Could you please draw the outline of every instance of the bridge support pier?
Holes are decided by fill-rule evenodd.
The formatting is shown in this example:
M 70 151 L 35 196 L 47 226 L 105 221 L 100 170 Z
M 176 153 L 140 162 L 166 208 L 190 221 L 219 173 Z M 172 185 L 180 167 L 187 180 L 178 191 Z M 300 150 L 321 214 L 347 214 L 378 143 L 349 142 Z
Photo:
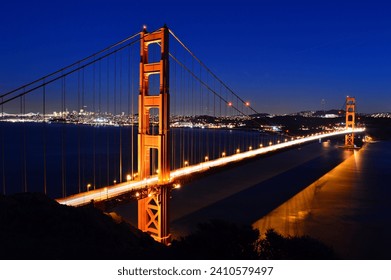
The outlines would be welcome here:
M 349 97 L 349 95 L 346 99 L 346 129 L 354 129 L 355 127 L 355 98 L 353 97 Z M 345 135 L 345 146 L 343 147 L 350 149 L 354 148 L 354 133 L 350 133 Z
M 145 198 L 141 198 L 138 203 L 138 228 L 152 235 L 156 240 L 166 244 L 170 243 L 168 211 L 168 205 L 170 189 L 169 185 L 170 181 L 170 162 L 169 139 L 169 83 L 168 42 L 168 28 L 166 26 L 154 32 L 148 33 L 145 28 L 141 33 L 141 44 L 139 111 L 138 146 L 138 170 L 140 180 L 148 180 L 154 170 L 157 166 L 158 186 L 149 186 L 148 194 Z M 149 46 L 154 44 L 160 46 L 161 53 L 159 61 L 151 61 L 149 54 Z M 150 83 L 150 77 L 154 75 L 159 77 L 160 82 L 159 92 L 151 92 L 149 87 Z M 150 112 L 152 108 L 157 113 L 159 122 L 158 132 L 150 126 Z M 157 151 L 157 164 L 153 160 L 152 154 Z
M 160 186 L 154 189 L 148 189 L 148 193 L 147 197 L 138 200 L 138 225 L 139 229 L 151 235 L 155 240 L 167 245 L 171 242 L 170 238 L 171 236 L 169 232 L 169 215 L 168 211 L 170 192 L 171 187 L 165 186 Z

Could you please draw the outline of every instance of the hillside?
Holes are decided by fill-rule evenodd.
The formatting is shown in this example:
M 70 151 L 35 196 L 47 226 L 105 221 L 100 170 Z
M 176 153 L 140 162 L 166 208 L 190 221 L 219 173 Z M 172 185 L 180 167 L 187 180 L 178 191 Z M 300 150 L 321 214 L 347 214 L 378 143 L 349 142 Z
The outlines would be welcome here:
M 63 260 L 69 259 L 73 260 L 84 259 L 94 260 L 105 259 L 111 260 L 126 259 L 256 259 L 332 259 L 336 257 L 330 247 L 308 237 L 284 237 L 273 231 L 267 231 L 265 239 L 259 239 L 259 232 L 248 226 L 240 226 L 227 222 L 215 220 L 200 224 L 195 232 L 189 235 L 173 241 L 172 246 L 164 246 L 154 241 L 151 237 L 117 218 L 115 219 L 90 205 L 90 206 L 76 208 L 59 204 L 55 201 L 42 194 L 32 193 L 24 193 L 8 196 L 0 196 L 0 259 L 7 260 L 50 260 L 54 259 Z
M 148 235 L 123 222 L 116 222 L 109 216 L 91 206 L 77 208 L 61 205 L 42 194 L 34 193 L 22 193 L 9 196 L 0 196 L 0 259 L 147 259 L 159 257 L 165 249 L 162 245 L 158 244 Z

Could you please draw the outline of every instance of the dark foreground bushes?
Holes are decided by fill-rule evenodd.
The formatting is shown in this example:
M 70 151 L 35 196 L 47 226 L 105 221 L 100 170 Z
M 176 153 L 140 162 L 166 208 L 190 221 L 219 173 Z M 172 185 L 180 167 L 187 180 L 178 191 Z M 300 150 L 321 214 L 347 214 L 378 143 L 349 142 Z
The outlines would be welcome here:
M 166 247 L 156 242 L 148 235 L 122 221 L 115 221 L 109 216 L 92 206 L 78 208 L 61 205 L 41 194 L 24 193 L 8 196 L 0 196 L 0 259 L 331 259 L 335 258 L 333 251 L 322 243 L 307 236 L 299 237 L 284 237 L 272 230 L 268 231 L 264 238 L 259 239 L 259 232 L 248 226 L 242 226 L 218 220 L 200 224 L 195 232 L 178 240 L 174 240 L 171 246 Z

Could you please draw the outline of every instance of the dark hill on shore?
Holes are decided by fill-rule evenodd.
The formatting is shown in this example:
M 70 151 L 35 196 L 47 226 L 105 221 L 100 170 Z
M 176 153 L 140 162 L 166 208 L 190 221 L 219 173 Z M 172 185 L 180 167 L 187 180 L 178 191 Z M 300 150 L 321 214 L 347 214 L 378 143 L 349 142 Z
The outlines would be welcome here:
M 199 225 L 197 231 L 187 236 L 174 241 L 171 246 L 166 247 L 155 241 L 148 235 L 117 218 L 115 220 L 92 205 L 78 208 L 62 205 L 42 194 L 34 193 L 22 193 L 8 196 L 0 196 L 0 259 L 9 260 L 31 259 L 35 260 L 44 259 L 74 260 L 81 259 L 106 259 L 111 260 L 128 259 L 253 259 L 335 259 L 332 249 L 319 242 L 308 237 L 284 237 L 273 231 L 266 232 L 266 238 L 259 240 L 259 232 L 250 226 L 241 226 L 223 221 L 213 220 Z
M 0 196 L 0 259 L 148 259 L 159 258 L 167 248 L 153 240 L 150 236 L 124 222 L 116 222 L 110 217 L 92 206 L 81 207 L 77 208 L 62 205 L 42 194 L 34 193 L 22 193 L 9 196 Z

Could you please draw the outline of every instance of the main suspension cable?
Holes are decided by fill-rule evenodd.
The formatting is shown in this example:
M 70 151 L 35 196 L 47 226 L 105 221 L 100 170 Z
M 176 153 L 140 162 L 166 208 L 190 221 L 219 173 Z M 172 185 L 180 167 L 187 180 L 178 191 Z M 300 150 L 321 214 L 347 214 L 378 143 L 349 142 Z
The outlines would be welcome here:
M 141 34 L 141 32 L 139 32 L 122 40 L 93 54 L 75 62 L 58 70 L 40 78 L 31 82 L 21 86 L 2 95 L 0 95 L 0 99 L 7 96 L 22 89 L 27 87 L 44 80 L 48 78 L 64 71 L 88 60 L 99 55 L 108 51 L 132 39 Z M 136 42 L 140 40 L 140 38 L 136 41 Z
M 44 82 L 41 84 L 12 97 L 9 98 L 1 102 L 0 105 L 4 104 L 27 94 L 53 82 L 63 78 L 69 75 L 87 67 L 91 65 L 120 51 L 140 41 L 140 38 L 115 50 L 111 52 L 97 58 L 85 64 L 58 76 L 49 80 Z M 14 91 L 5 94 L 1 96 L 0 97 L 4 97 L 12 93 L 18 91 L 16 90 L 12 90 Z M 25 87 L 21 87 L 18 89 L 24 88 L 27 86 L 23 86 Z M 57 74 L 61 71 L 56 71 Z M 41 82 L 42 79 L 37 80 Z M 32 84 L 34 83 L 30 83 L 30 85 Z M 50 77 L 50 75 L 47 76 Z
M 171 34 L 186 51 L 198 62 L 217 80 L 229 91 L 244 104 L 248 103 L 245 101 L 239 96 L 228 86 L 213 72 L 196 56 L 195 55 L 181 40 L 175 35 L 171 29 L 169 29 L 170 34 Z M 254 113 L 259 114 L 255 109 L 250 106 L 248 106 Z

